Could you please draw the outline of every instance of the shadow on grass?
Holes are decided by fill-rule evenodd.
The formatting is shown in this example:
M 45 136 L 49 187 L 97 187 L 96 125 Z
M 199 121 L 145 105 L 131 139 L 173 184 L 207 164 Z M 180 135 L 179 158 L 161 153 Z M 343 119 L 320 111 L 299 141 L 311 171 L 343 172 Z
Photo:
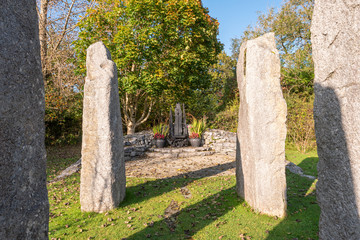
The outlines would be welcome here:
M 287 170 L 286 173 L 287 177 L 287 204 L 288 202 L 287 216 L 271 231 L 266 239 L 309 239 L 318 239 L 318 227 L 319 223 L 320 209 L 316 201 L 315 190 L 312 185 L 313 185 L 314 181 L 297 175 L 292 173 Z M 303 160 L 304 164 L 308 165 L 313 164 L 316 158 L 308 158 Z M 309 174 L 309 172 L 305 172 L 305 174 Z
M 131 186 L 126 188 L 126 196 L 125 200 L 121 203 L 119 207 L 124 207 L 130 204 L 138 203 L 174 190 L 185 186 L 196 180 L 206 177 L 210 177 L 215 175 L 219 173 L 233 168 L 233 163 L 227 163 L 223 164 L 190 172 L 181 174 L 171 177 L 153 180 L 154 181 L 146 181 L 145 183 L 139 184 L 135 186 Z M 188 178 L 194 175 L 200 175 L 203 177 L 197 178 Z
M 237 200 L 235 201 L 226 201 L 230 198 L 229 196 L 235 192 L 235 188 L 231 186 L 231 188 L 221 191 L 208 197 L 201 201 L 187 207 L 168 216 L 164 216 L 163 219 L 155 222 L 151 225 L 142 230 L 137 232 L 125 239 L 127 240 L 144 239 L 148 238 L 157 239 L 190 239 L 194 234 L 218 219 L 220 217 L 224 215 L 243 202 L 240 198 L 232 198 Z M 226 224 L 219 222 L 219 225 Z
M 298 166 L 302 168 L 304 173 L 304 174 L 313 176 L 317 177 L 317 164 L 319 160 L 319 158 L 317 157 L 309 157 L 302 160 L 302 161 Z
M 214 194 L 195 204 L 189 206 L 171 215 L 167 216 L 142 230 L 125 239 L 143 239 L 153 237 L 153 238 L 170 239 L 185 239 L 189 238 L 201 229 L 215 221 L 219 217 L 224 215 L 235 207 L 244 201 L 239 198 L 234 198 L 238 201 L 227 202 L 231 194 L 235 194 L 235 187 L 233 187 Z M 205 177 L 210 177 L 234 167 L 234 163 L 227 163 L 191 172 L 180 174 L 176 176 L 146 182 L 135 186 L 127 187 L 127 195 L 125 201 L 121 203 L 119 207 L 123 208 L 129 205 L 139 203 L 163 194 L 180 188 L 190 184 L 195 181 Z M 198 178 L 188 178 L 193 175 L 202 176 Z M 170 226 L 173 222 L 174 228 Z
M 176 176 L 167 178 L 151 180 L 145 179 L 144 180 L 140 179 L 139 181 L 144 181 L 139 184 L 132 186 L 126 188 L 126 199 L 120 204 L 118 208 L 125 208 L 130 205 L 137 204 L 144 202 L 150 199 L 184 187 L 202 178 L 189 178 L 188 175 L 198 174 L 206 172 L 208 178 L 219 173 L 219 169 L 225 171 L 233 167 L 231 163 L 224 164 L 195 171 L 187 173 L 180 174 Z M 99 215 L 96 213 L 89 213 L 79 212 L 76 217 L 75 215 L 71 216 L 66 213 L 68 210 L 60 212 L 62 217 L 64 214 L 64 222 L 56 227 L 53 227 L 53 231 L 59 231 L 66 227 L 64 225 L 71 226 L 81 225 L 83 228 L 87 228 L 92 218 Z M 193 206 L 195 209 L 203 207 L 207 209 L 208 205 L 207 203 L 216 196 L 216 198 L 222 198 L 228 194 L 235 194 L 235 188 L 228 189 L 207 198 Z M 67 178 L 57 183 L 53 183 L 57 185 L 55 189 L 67 188 L 71 186 L 80 185 L 80 179 L 74 180 Z M 178 219 L 182 222 L 187 222 L 181 219 L 187 218 L 187 212 L 192 207 L 188 207 L 180 212 Z M 193 220 L 200 222 L 211 222 L 210 220 L 218 215 L 205 216 L 207 214 L 202 214 L 198 216 L 204 217 L 203 215 L 210 219 Z M 62 194 L 56 198 L 63 198 L 69 193 L 66 189 L 66 193 Z M 199 225 L 195 222 L 190 222 L 191 226 Z M 190 229 L 198 229 L 193 227 L 189 227 L 189 234 L 192 230 Z M 60 213 L 57 214 L 51 213 L 51 217 L 57 215 L 58 217 Z M 235 205 L 230 205 L 231 209 Z M 202 227 L 203 223 L 200 224 Z M 164 222 L 164 220 L 159 222 Z

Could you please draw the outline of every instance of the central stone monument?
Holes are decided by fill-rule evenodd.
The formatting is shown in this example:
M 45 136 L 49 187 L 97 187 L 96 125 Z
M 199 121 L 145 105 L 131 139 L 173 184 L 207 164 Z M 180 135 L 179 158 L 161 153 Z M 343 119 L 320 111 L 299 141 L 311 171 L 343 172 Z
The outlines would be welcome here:
M 173 117 L 171 108 L 170 110 L 169 131 L 169 135 L 168 140 L 169 145 L 175 147 L 183 147 L 188 146 L 188 131 L 186 121 L 185 108 L 184 103 L 182 109 L 180 103 L 177 103 L 175 109 L 175 124 L 173 121 Z

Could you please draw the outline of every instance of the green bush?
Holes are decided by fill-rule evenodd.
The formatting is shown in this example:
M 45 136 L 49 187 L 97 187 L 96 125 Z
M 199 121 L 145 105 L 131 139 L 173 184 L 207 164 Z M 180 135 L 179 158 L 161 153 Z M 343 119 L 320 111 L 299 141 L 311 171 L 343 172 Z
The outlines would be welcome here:
M 237 95 L 228 105 L 225 109 L 225 110 L 220 112 L 216 115 L 214 120 L 212 122 L 210 127 L 214 129 L 221 129 L 223 130 L 232 132 L 236 132 L 238 123 L 239 100 L 239 98 Z
M 288 110 L 287 121 L 287 139 L 288 143 L 293 144 L 299 151 L 304 152 L 316 148 L 316 142 L 314 125 L 313 112 L 313 108 L 314 96 L 307 97 L 303 97 L 298 95 L 285 95 Z
M 46 145 L 50 146 L 51 145 L 72 145 L 77 143 L 80 142 L 82 133 L 81 125 L 81 118 L 75 118 L 67 117 L 60 121 L 56 120 L 52 121 L 45 121 L 46 130 L 45 135 L 45 141 Z

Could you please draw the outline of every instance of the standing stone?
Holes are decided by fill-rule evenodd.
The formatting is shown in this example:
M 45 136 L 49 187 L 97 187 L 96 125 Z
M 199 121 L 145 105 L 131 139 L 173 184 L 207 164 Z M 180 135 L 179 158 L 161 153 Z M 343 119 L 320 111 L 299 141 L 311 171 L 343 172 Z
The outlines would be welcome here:
M 237 134 L 237 146 L 236 163 L 237 193 L 247 201 L 253 208 L 262 213 L 275 216 L 281 217 L 285 216 L 286 210 L 286 188 L 285 165 L 285 155 L 286 121 L 287 109 L 285 101 L 282 94 L 280 83 L 280 64 L 279 55 L 275 43 L 274 33 L 269 33 L 254 40 L 243 43 L 240 50 L 240 54 L 237 66 L 237 77 L 240 97 L 239 120 Z
M 81 176 L 80 197 L 81 211 L 105 212 L 118 207 L 119 203 L 125 198 L 125 169 L 123 139 L 119 97 L 116 65 L 111 59 L 110 53 L 102 42 L 97 42 L 89 47 L 87 51 L 87 76 L 85 80 L 83 110 L 83 128 L 82 151 L 82 163 Z
M 313 56 L 315 67 L 315 91 L 314 114 L 317 148 L 319 158 L 318 169 L 317 197 L 321 211 L 319 227 L 319 239 L 339 239 L 356 240 L 360 239 L 360 111 L 360 0 L 316 0 L 311 29 L 312 36 Z
M 41 68 L 39 36 L 38 29 L 38 23 L 35 0 L 1 0 L 0 5 L 0 239 L 48 239 L 48 226 L 49 206 L 46 185 L 46 155 L 44 141 L 45 126 L 44 121 L 45 108 L 44 87 Z

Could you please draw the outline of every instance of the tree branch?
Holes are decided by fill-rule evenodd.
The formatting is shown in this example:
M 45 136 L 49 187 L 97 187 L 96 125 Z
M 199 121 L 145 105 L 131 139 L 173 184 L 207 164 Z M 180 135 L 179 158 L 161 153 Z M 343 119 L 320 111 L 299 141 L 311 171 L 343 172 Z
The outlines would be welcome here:
M 62 33 L 60 36 L 60 38 L 54 48 L 55 51 L 59 46 L 61 42 L 65 36 L 66 32 L 67 33 L 66 29 L 67 31 L 67 26 L 69 21 L 72 10 L 76 0 L 72 0 L 72 3 L 70 7 L 67 15 L 66 18 Z
M 146 122 L 149 117 L 153 106 L 155 102 L 156 101 L 150 101 L 150 103 L 148 109 L 147 114 L 145 117 L 146 112 L 144 108 L 144 111 L 140 119 L 136 122 L 135 126 L 138 126 L 145 122 Z

